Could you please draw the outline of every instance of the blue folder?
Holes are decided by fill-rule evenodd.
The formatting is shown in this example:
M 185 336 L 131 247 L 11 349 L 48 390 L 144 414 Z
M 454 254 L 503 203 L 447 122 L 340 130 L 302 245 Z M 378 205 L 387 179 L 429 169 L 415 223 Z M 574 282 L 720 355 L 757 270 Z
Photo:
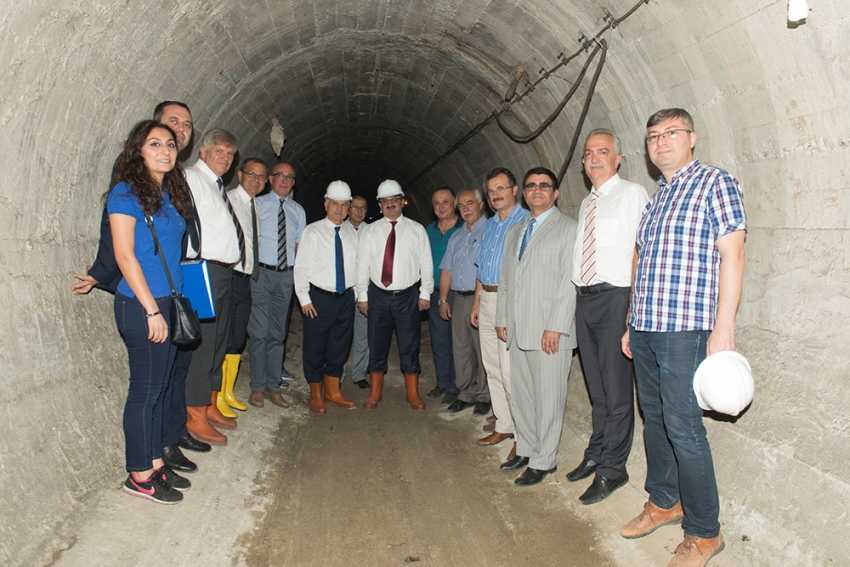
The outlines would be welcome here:
M 207 264 L 205 260 L 199 260 L 195 261 L 189 261 L 181 263 L 181 269 L 183 277 L 183 296 L 188 298 L 194 310 L 197 312 L 199 319 L 214 319 L 216 316 Z

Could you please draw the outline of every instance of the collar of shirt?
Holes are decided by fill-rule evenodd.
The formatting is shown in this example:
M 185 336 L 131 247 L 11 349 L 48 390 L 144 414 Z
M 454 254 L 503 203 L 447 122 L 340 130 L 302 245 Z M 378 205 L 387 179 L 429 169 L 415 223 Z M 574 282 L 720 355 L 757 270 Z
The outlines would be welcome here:
M 619 175 L 615 173 L 611 178 L 602 184 L 599 188 L 593 187 L 592 191 L 595 191 L 599 196 L 603 196 L 609 194 L 615 185 L 620 182 L 621 179 Z
M 483 230 L 484 225 L 486 224 L 487 218 L 483 215 L 470 227 L 464 223 L 464 227 L 469 234 L 478 230 Z
M 698 159 L 694 159 L 684 167 L 676 172 L 670 180 L 669 184 L 674 184 L 680 177 L 688 175 L 695 169 L 699 166 L 700 163 Z M 662 186 L 669 185 L 667 181 L 663 174 L 662 174 L 657 181 L 658 186 Z
M 207 165 L 203 160 L 199 159 L 193 165 L 213 186 L 217 186 L 216 182 L 219 178 Z
M 244 203 L 250 203 L 251 198 L 245 190 L 240 184 L 235 188 L 229 191 L 228 190 L 228 195 L 232 195 Z
M 498 212 L 494 216 L 489 219 L 497 224 L 503 224 L 509 220 L 513 220 L 522 215 L 525 210 L 521 205 L 517 202 L 514 207 L 505 219 L 504 221 L 500 220 Z

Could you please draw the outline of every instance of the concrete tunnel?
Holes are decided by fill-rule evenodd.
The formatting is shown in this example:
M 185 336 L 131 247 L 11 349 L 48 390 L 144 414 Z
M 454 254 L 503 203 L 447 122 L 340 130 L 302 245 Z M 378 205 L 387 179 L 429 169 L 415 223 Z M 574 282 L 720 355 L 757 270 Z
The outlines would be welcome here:
M 275 159 L 268 141 L 272 118 L 278 117 L 287 135 L 282 157 L 298 171 L 297 198 L 315 221 L 327 182 L 340 177 L 371 199 L 379 180 L 397 178 L 409 193 L 409 215 L 428 222 L 430 191 L 437 186 L 478 187 L 489 169 L 502 164 L 519 174 L 541 164 L 558 171 L 579 128 L 579 145 L 590 128 L 609 127 L 623 140 L 622 176 L 655 189 L 643 139 L 646 117 L 662 107 L 681 106 L 693 113 L 698 134 L 696 157 L 730 171 L 742 182 L 749 219 L 744 292 L 737 318 L 737 347 L 751 362 L 757 386 L 754 404 L 738 419 L 707 419 L 721 494 L 721 521 L 756 540 L 752 565 L 846 565 L 850 559 L 850 434 L 848 366 L 850 162 L 850 26 L 846 0 L 812 0 L 806 21 L 790 24 L 786 0 L 247 0 L 239 2 L 55 0 L 5 1 L 0 23 L 3 79 L 0 92 L 2 280 L 3 410 L 0 420 L 0 486 L 5 497 L 0 532 L 0 565 L 47 564 L 75 515 L 97 503 L 97 491 L 121 475 L 102 463 L 119 462 L 123 449 L 120 420 L 126 388 L 126 354 L 115 328 L 110 297 L 97 291 L 83 301 L 70 295 L 71 274 L 92 261 L 96 248 L 100 202 L 114 158 L 130 127 L 163 99 L 185 100 L 192 109 L 196 128 L 191 164 L 197 154 L 199 135 L 217 125 L 238 136 L 240 155 Z M 515 133 L 528 134 L 547 118 L 570 89 L 591 52 L 604 39 L 607 54 L 584 119 L 582 110 L 600 57 L 593 59 L 575 94 L 548 129 L 529 144 L 513 143 L 489 117 L 495 112 Z M 573 155 L 563 182 L 560 209 L 573 217 L 587 189 L 578 157 Z M 510 104 L 504 99 L 519 66 L 525 70 Z M 632 454 L 644 452 L 638 437 Z

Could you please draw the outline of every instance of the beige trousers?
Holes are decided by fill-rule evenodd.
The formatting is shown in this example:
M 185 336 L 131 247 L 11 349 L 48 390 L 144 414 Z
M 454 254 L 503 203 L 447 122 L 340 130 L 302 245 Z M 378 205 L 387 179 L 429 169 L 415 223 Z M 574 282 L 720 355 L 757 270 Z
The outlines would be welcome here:
M 487 376 L 487 380 L 493 412 L 497 419 L 495 425 L 495 431 L 502 433 L 515 433 L 515 428 L 511 408 L 510 356 L 505 342 L 501 341 L 496 334 L 495 321 L 497 292 L 488 292 L 482 289 L 480 293 L 479 314 L 479 331 L 482 359 Z

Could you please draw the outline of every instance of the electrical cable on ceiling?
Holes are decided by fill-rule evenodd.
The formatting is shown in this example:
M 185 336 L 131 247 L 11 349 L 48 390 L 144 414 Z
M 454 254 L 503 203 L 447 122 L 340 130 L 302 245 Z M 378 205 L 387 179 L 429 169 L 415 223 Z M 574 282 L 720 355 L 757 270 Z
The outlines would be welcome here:
M 516 95 L 514 82 L 518 83 L 517 77 L 522 77 L 519 69 L 512 83 L 501 109 L 495 110 L 414 177 L 408 181 L 406 185 L 411 185 L 423 177 L 440 163 L 477 135 L 495 120 L 505 134 L 518 143 L 527 143 L 541 134 L 554 120 L 577 88 L 596 53 L 601 52 L 601 58 L 591 83 L 584 107 L 580 116 L 570 149 L 558 176 L 559 180 L 563 178 L 576 147 L 578 136 L 589 108 L 589 105 L 606 57 L 607 44 L 605 40 L 599 41 L 600 37 L 609 30 L 615 29 L 643 5 L 648 4 L 650 0 L 640 0 L 620 18 L 616 18 L 606 8 L 604 21 L 608 22 L 590 40 L 582 33 L 578 40 L 583 44 L 575 53 L 568 57 L 561 52 L 559 56 L 560 62 L 549 70 L 541 70 L 541 77 L 529 85 L 524 92 Z M 510 110 L 513 105 L 523 100 L 542 82 L 588 49 L 593 42 L 598 45 L 588 58 L 579 76 L 570 91 L 554 113 L 533 133 L 525 137 L 518 136 L 508 131 L 498 119 L 504 113 Z

